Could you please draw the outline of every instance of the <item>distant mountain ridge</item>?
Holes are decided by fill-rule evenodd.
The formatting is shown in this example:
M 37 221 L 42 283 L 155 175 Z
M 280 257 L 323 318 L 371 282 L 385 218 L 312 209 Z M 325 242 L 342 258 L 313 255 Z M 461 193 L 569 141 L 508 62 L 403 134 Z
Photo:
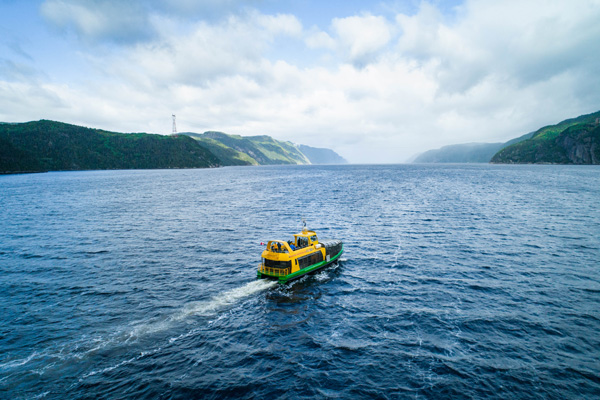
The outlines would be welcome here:
M 421 154 L 414 159 L 413 163 L 489 163 L 491 159 L 498 151 L 507 146 L 520 141 L 530 138 L 535 132 L 531 132 L 527 134 L 503 143 L 473 143 L 449 145 L 436 149 L 427 151 Z
M 318 148 L 305 145 L 298 145 L 299 150 L 310 160 L 311 164 L 345 164 L 348 162 L 346 160 L 331 149 L 323 148 Z
M 491 163 L 542 163 L 565 164 L 600 164 L 600 111 L 565 120 L 557 124 L 543 127 L 538 130 L 528 139 L 505 147 L 492 157 Z
M 496 152 L 503 147 L 504 143 L 469 143 L 465 144 L 458 144 L 445 146 L 440 148 L 427 151 L 421 154 L 414 159 L 413 163 L 487 163 Z
M 264 135 L 256 136 L 249 136 L 231 135 L 221 132 L 209 131 L 204 133 L 205 137 L 215 140 L 235 150 L 246 154 L 256 161 L 259 165 L 294 164 L 309 164 L 310 162 L 292 143 L 286 142 L 278 141 L 269 136 Z
M 39 172 L 63 170 L 132 169 L 174 168 L 202 168 L 219 166 L 220 162 L 212 153 L 187 136 L 174 137 L 154 134 L 139 133 L 123 134 L 47 120 L 41 120 L 24 123 L 0 123 L 0 173 L 31 172 Z
M 296 145 L 292 142 L 276 140 L 267 135 L 247 136 L 233 135 L 215 131 L 208 131 L 202 134 L 186 132 L 180 134 L 187 135 L 199 141 L 222 160 L 223 165 L 266 165 L 289 164 L 335 164 L 348 163 L 345 159 L 332 150 L 323 148 L 317 148 L 304 145 Z
M 426 151 L 415 158 L 413 163 L 550 163 L 573 164 L 600 164 L 600 139 L 596 128 L 600 119 L 600 111 L 565 120 L 557 124 L 544 127 L 516 138 L 504 143 L 474 143 L 450 145 L 438 149 Z
M 118 133 L 47 120 L 22 123 L 0 123 L 0 173 L 37 172 L 65 170 L 189 168 L 199 168 L 241 165 L 311 164 L 313 155 L 307 156 L 295 144 L 276 140 L 266 135 L 245 137 L 211 131 L 203 134 L 183 133 L 169 136 L 143 133 Z M 343 159 L 332 150 L 309 148 L 329 156 L 333 163 Z

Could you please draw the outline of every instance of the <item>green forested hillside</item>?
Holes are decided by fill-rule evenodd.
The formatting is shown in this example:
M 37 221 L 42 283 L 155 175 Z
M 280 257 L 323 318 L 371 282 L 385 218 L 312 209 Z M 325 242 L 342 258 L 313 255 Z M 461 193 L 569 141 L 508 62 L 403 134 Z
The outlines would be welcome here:
M 534 134 L 534 131 L 504 143 L 473 143 L 450 145 L 436 149 L 427 151 L 421 154 L 414 159 L 413 163 L 489 163 L 492 157 L 500 150 L 505 147 L 529 138 Z
M 262 153 L 275 163 L 280 163 L 301 164 L 310 164 L 310 162 L 306 156 L 291 142 L 278 141 L 267 135 L 260 136 L 251 136 L 246 138 L 254 143 Z
M 54 121 L 43 120 L 26 123 L 0 123 L 0 173 L 31 172 L 66 170 L 127 169 L 194 168 L 221 166 L 250 165 L 299 164 L 311 164 L 310 160 L 297 146 L 290 142 L 278 141 L 267 135 L 246 137 L 218 132 L 207 132 L 203 134 L 185 133 L 170 136 L 141 133 L 118 133 L 83 127 Z M 326 151 L 329 156 L 344 160 L 332 150 L 324 149 L 316 149 L 322 151 Z
M 277 141 L 267 135 L 245 137 L 237 135 L 230 135 L 220 132 L 209 131 L 204 134 L 205 136 L 220 142 L 229 147 L 246 154 L 256 161 L 258 164 L 265 165 L 288 164 L 308 164 L 310 163 L 302 153 L 291 143 Z
M 468 163 L 472 162 L 513 163 L 550 163 L 573 164 L 599 164 L 598 152 L 600 148 L 600 142 L 597 137 L 596 126 L 600 117 L 600 112 L 584 115 L 563 121 L 555 125 L 547 126 L 504 143 L 477 143 L 450 145 L 423 153 L 412 162 L 421 163 Z
M 491 163 L 546 163 L 569 164 L 600 164 L 600 112 L 585 115 L 563 121 L 555 125 L 546 126 L 536 131 L 530 139 L 513 144 L 502 149 L 491 159 Z
M 60 170 L 117 169 L 182 168 L 214 167 L 220 164 L 218 158 L 196 141 L 186 136 L 168 136 L 140 133 L 125 134 L 106 131 L 46 120 L 13 124 L 0 123 L 0 172 L 30 172 Z
M 259 165 L 257 161 L 245 153 L 239 151 L 227 146 L 219 141 L 208 137 L 204 135 L 190 132 L 185 132 L 180 134 L 189 136 L 197 140 L 220 160 L 221 164 L 225 166 Z
M 209 131 L 202 134 L 188 133 L 184 133 L 204 143 L 208 143 L 214 146 L 220 143 L 224 149 L 234 150 L 232 151 L 227 151 L 226 159 L 223 159 L 225 165 L 258 165 L 297 164 L 311 164 L 308 159 L 293 143 L 289 142 L 278 141 L 269 136 L 264 135 L 258 136 L 250 136 L 246 137 L 237 135 L 231 135 L 221 132 Z M 219 152 L 212 147 L 208 147 L 212 152 Z

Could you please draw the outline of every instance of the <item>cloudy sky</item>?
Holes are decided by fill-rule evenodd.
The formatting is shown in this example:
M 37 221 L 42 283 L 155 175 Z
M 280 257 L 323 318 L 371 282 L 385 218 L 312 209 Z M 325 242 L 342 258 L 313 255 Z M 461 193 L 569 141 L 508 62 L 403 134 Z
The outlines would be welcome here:
M 0 0 L 0 121 L 13 122 L 49 119 L 121 132 L 171 133 L 171 114 L 177 114 L 178 131 L 217 130 L 240 135 L 267 134 L 281 140 L 334 149 L 353 163 L 398 163 L 428 149 L 455 143 L 504 141 L 570 117 L 600 110 L 600 0 L 421 1 L 417 0 L 366 1 L 278 0 L 56 0 L 34 1 Z

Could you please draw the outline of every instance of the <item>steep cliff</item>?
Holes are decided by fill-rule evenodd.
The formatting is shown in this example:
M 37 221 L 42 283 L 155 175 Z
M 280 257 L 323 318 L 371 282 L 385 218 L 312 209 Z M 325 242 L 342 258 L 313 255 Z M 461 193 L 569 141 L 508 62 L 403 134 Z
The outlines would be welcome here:
M 543 163 L 566 164 L 600 164 L 600 111 L 594 113 L 563 121 L 558 124 L 545 127 L 539 130 L 529 139 L 506 147 L 501 150 L 491 159 L 491 163 Z

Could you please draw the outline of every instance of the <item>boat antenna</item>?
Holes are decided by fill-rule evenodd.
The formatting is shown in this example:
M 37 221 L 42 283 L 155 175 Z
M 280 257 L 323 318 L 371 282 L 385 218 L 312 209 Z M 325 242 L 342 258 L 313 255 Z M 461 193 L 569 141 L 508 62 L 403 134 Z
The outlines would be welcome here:
M 302 218 L 303 227 L 302 232 L 305 233 L 307 232 L 306 223 L 306 222 L 305 218 Z

